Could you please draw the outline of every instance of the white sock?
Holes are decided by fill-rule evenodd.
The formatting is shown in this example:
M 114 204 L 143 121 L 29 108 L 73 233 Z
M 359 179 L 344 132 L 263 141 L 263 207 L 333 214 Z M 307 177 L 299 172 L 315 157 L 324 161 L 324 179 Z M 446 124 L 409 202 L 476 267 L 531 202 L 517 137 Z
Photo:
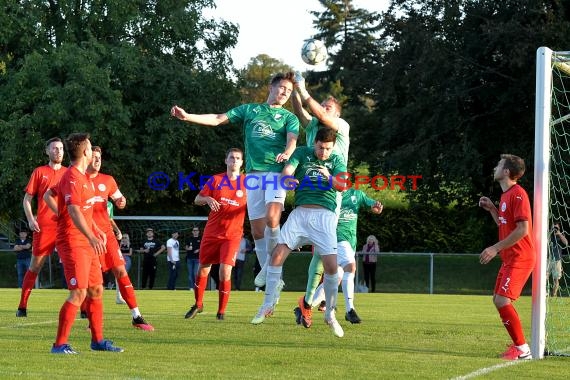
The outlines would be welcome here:
M 527 352 L 530 351 L 530 348 L 528 344 L 526 342 L 525 344 L 518 346 L 516 346 L 516 348 L 523 352 Z
M 282 266 L 267 266 L 267 274 L 265 290 L 264 302 L 264 306 L 268 307 L 273 305 L 274 299 L 274 295 L 276 291 L 277 286 L 280 280 L 282 271 Z
M 256 255 L 258 259 L 260 266 L 264 266 L 266 262 L 267 258 L 266 243 L 265 237 L 260 239 L 254 240 L 255 246 Z
M 310 304 L 313 307 L 319 306 L 321 302 L 325 300 L 324 288 L 322 282 L 316 289 L 312 300 Z
M 355 277 L 354 273 L 348 272 L 344 272 L 342 279 L 342 288 L 345 301 L 345 308 L 347 313 L 354 308 L 354 277 Z
M 323 284 L 325 296 L 326 304 L 325 319 L 329 320 L 334 314 L 334 310 L 336 306 L 337 302 L 338 290 L 338 273 L 330 274 L 324 273 L 324 279 Z
M 133 318 L 135 318 L 139 316 L 141 316 L 141 314 L 138 308 L 139 307 L 134 307 L 136 308 L 131 309 L 131 311 Z
M 270 255 L 272 254 L 273 250 L 276 246 L 278 244 L 278 240 L 280 233 L 280 228 L 279 226 L 274 228 L 268 227 L 266 227 L 264 231 L 264 237 L 266 244 L 266 252 Z

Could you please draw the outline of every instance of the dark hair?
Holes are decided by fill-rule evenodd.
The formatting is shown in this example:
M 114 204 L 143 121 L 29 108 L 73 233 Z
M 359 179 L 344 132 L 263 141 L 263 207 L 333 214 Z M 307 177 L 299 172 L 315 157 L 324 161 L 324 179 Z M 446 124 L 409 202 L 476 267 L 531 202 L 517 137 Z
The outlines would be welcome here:
M 100 152 L 98 153 L 102 154 L 102 150 L 100 146 L 93 146 L 92 149 L 93 152 Z
M 73 133 L 68 136 L 64 142 L 65 146 L 65 149 L 68 153 L 72 162 L 80 158 L 87 144 L 87 140 L 91 137 L 89 133 Z
M 336 141 L 337 133 L 332 128 L 328 128 L 326 127 L 324 128 L 320 128 L 317 132 L 316 136 L 315 137 L 315 143 L 318 142 L 331 142 L 335 143 Z
M 518 180 L 520 178 L 524 175 L 526 169 L 525 164 L 523 159 L 515 155 L 509 154 L 501 154 L 501 157 L 504 161 L 503 168 L 509 170 L 510 174 L 510 179 L 514 181 Z
M 284 73 L 278 73 L 272 77 L 271 82 L 270 80 L 270 85 L 274 85 L 282 80 L 287 80 L 291 82 L 291 83 L 295 83 L 294 82 L 295 73 L 291 71 Z
M 53 137 L 46 141 L 45 145 L 46 149 L 47 147 L 48 149 L 51 144 L 51 143 L 56 142 L 62 142 L 62 140 L 58 137 Z

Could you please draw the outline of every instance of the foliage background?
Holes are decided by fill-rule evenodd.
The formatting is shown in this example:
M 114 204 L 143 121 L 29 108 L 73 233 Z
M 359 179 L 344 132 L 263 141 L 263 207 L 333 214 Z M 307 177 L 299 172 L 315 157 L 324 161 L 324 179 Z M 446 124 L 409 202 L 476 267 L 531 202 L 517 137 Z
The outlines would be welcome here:
M 315 26 L 331 52 L 327 72 L 305 72 L 311 93 L 318 99 L 329 93 L 344 101 L 343 117 L 351 124 L 350 170 L 386 174 L 422 174 L 419 190 L 404 194 L 379 217 L 363 213 L 358 236 L 379 235 L 383 251 L 478 252 L 497 235 L 488 217 L 474 206 L 482 194 L 498 199 L 501 190 L 493 183 L 491 173 L 500 153 L 509 152 L 525 158 L 528 168 L 522 184 L 532 195 L 533 171 L 535 50 L 540 46 L 567 51 L 566 38 L 570 31 L 570 0 L 394 0 L 386 13 L 379 14 L 354 7 L 351 0 L 321 0 L 322 8 L 313 12 Z M 21 193 L 33 168 L 46 162 L 42 144 L 49 138 L 77 131 L 90 131 L 93 142 L 103 147 L 104 171 L 115 176 L 130 201 L 126 214 L 196 215 L 204 212 L 191 205 L 196 192 L 187 188 L 181 191 L 174 184 L 164 191 L 152 191 L 146 181 L 151 172 L 163 171 L 175 179 L 178 172 L 214 173 L 223 170 L 222 153 L 230 146 L 243 147 L 240 127 L 230 125 L 213 129 L 180 123 L 169 116 L 169 108 L 175 103 L 194 113 L 224 112 L 242 102 L 265 102 L 268 81 L 274 72 L 288 70 L 288 64 L 264 55 L 253 57 L 247 67 L 235 69 L 228 50 L 236 45 L 239 28 L 232 23 L 204 18 L 202 10 L 215 6 L 215 0 L 125 0 L 79 1 L 0 0 L 0 135 L 0 216 L 6 233 L 11 233 L 11 221 L 22 218 Z M 393 194 L 370 192 L 377 200 L 391 200 Z

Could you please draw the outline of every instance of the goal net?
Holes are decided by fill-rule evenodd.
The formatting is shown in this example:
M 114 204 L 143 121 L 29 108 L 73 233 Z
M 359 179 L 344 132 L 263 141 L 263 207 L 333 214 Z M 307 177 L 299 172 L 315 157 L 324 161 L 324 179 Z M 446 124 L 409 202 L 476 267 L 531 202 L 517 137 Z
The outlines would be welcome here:
M 532 342 L 533 356 L 539 358 L 545 355 L 570 356 L 570 269 L 567 243 L 556 232 L 554 227 L 558 226 L 563 235 L 570 240 L 570 52 L 556 52 L 542 46 L 537 52 L 536 101 L 535 168 L 534 227 L 537 249 L 540 254 L 533 277 L 533 303 Z
M 170 237 L 173 232 L 179 232 L 179 239 L 181 247 L 184 247 L 185 242 L 192 236 L 191 232 L 193 227 L 199 227 L 202 235 L 207 220 L 207 216 L 114 216 L 113 218 L 123 234 L 128 234 L 133 251 L 138 251 L 146 240 L 146 229 L 151 227 L 154 231 L 155 238 L 166 246 L 166 242 Z M 140 255 L 135 254 L 133 258 L 133 267 L 130 272 L 131 280 L 135 283 L 136 287 L 140 289 L 141 283 L 142 260 Z M 161 256 L 165 256 L 159 260 L 165 261 L 166 254 Z M 161 288 L 159 283 L 157 288 Z

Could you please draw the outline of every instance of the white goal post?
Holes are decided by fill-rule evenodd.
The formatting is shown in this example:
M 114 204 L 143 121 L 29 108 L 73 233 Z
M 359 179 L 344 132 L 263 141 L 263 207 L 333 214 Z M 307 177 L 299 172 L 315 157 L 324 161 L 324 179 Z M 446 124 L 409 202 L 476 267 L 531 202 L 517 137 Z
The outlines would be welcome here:
M 546 267 L 548 243 L 548 219 L 549 165 L 550 159 L 549 155 L 551 106 L 551 89 L 552 77 L 551 66 L 552 50 L 542 47 L 537 50 L 536 83 L 535 126 L 534 189 L 533 228 L 538 258 L 532 277 L 532 296 L 531 349 L 533 358 L 544 358 L 546 329 L 545 325 L 546 315 Z
M 563 270 L 564 266 L 568 267 L 568 249 L 554 233 L 553 224 L 558 224 L 562 232 L 565 226 L 570 231 L 570 52 L 554 51 L 546 47 L 540 47 L 537 51 L 536 62 L 535 148 L 534 167 L 534 193 L 533 212 L 534 234 L 537 253 L 537 262 L 532 278 L 532 342 L 531 347 L 533 358 L 540 359 L 546 355 L 569 356 L 570 346 L 570 311 L 568 307 L 570 296 L 570 276 Z

